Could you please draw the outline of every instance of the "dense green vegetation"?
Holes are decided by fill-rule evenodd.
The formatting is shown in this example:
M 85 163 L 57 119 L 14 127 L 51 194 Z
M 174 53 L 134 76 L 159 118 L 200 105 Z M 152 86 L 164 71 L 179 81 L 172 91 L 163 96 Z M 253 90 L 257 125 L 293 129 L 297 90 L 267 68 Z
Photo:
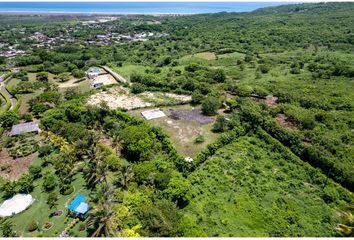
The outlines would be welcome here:
M 250 13 L 223 13 L 173 17 L 136 16 L 103 23 L 95 27 L 80 24 L 87 17 L 0 17 L 0 41 L 10 43 L 16 38 L 20 49 L 26 50 L 28 54 L 11 59 L 0 59 L 1 68 L 4 74 L 12 73 L 5 87 L 18 99 L 25 99 L 12 109 L 4 108 L 0 116 L 1 149 L 11 157 L 20 158 L 36 153 L 28 173 L 13 181 L 5 178 L 1 180 L 1 197 L 5 199 L 17 193 L 31 193 L 38 201 L 26 211 L 1 222 L 2 236 L 57 236 L 65 230 L 70 236 L 178 236 L 327 236 L 352 235 L 351 207 L 354 202 L 354 66 L 353 48 L 354 38 L 354 3 L 321 3 L 317 4 L 300 4 L 261 9 Z M 214 121 L 211 130 L 219 138 L 204 149 L 190 162 L 186 161 L 162 129 L 125 111 L 110 108 L 104 103 L 98 106 L 86 106 L 86 101 L 93 93 L 106 91 L 106 87 L 84 91 L 80 89 L 59 89 L 58 85 L 73 78 L 82 80 L 90 66 L 108 66 L 130 82 L 116 84 L 129 88 L 132 95 L 154 90 L 191 95 L 191 104 Z M 26 28 L 25 36 L 40 32 L 48 36 L 56 36 L 68 28 L 76 40 L 71 44 L 59 44 L 50 49 L 43 47 L 30 49 L 31 42 L 19 37 L 16 28 Z M 84 44 L 99 34 L 110 32 L 129 34 L 143 31 L 165 34 L 147 41 L 125 41 L 106 45 Z M 87 218 L 80 221 L 67 215 L 65 205 L 79 193 L 86 194 L 92 207 Z M 16 123 L 38 121 L 43 132 L 38 137 L 31 134 L 14 137 L 7 136 L 6 132 Z M 199 132 L 193 140 L 197 147 L 206 140 Z M 53 216 L 58 209 L 66 212 L 61 217 Z M 0 172 L 8 170 L 9 166 L 3 165 Z M 43 232 L 44 225 L 52 227 Z

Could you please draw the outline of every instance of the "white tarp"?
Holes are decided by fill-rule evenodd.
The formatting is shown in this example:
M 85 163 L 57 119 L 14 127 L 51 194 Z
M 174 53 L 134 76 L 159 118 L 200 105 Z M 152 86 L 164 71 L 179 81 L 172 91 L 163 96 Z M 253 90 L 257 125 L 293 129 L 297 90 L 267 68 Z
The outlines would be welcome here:
M 29 207 L 32 204 L 33 200 L 32 196 L 28 194 L 18 194 L 3 202 L 0 207 L 0 217 L 5 217 L 14 215 L 23 211 Z
M 153 109 L 155 110 L 150 110 L 141 112 L 141 113 L 146 120 L 149 120 L 162 117 L 167 116 L 159 109 Z

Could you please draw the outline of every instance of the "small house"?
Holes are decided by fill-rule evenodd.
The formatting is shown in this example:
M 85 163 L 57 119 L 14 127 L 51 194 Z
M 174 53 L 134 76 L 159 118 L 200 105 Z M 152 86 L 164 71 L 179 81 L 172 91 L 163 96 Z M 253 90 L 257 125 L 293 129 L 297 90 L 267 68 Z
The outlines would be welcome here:
M 163 117 L 167 116 L 159 109 L 155 109 L 153 110 L 149 110 L 141 112 L 142 116 L 147 120 L 149 120 Z
M 26 122 L 28 123 L 16 124 L 18 125 L 13 125 L 9 135 L 11 136 L 20 135 L 20 134 L 32 132 L 39 133 L 40 131 L 38 124 L 34 122 Z
M 89 68 L 87 72 L 87 76 L 89 79 L 93 79 L 103 73 L 103 72 L 100 68 L 96 67 L 93 67 Z
M 87 213 L 89 209 L 89 206 L 87 202 L 86 201 L 86 197 L 83 195 L 77 195 L 75 198 L 68 206 L 69 213 L 75 217 L 85 218 Z

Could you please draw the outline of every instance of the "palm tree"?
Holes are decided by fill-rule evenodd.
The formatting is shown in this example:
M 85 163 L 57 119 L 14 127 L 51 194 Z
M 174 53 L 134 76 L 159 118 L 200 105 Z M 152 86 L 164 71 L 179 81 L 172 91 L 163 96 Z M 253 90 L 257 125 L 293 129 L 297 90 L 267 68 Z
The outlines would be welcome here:
M 338 224 L 336 228 L 335 229 L 342 235 L 348 237 L 354 237 L 354 216 L 351 214 L 353 213 L 341 211 L 340 214 L 341 212 L 342 219 L 343 217 L 346 223 L 347 224 Z
M 119 134 L 120 133 L 114 132 L 112 136 L 112 146 L 115 150 L 116 154 L 118 154 L 118 148 L 117 148 L 121 140 Z
M 117 182 L 119 186 L 125 189 L 129 189 L 128 188 L 130 184 L 130 183 L 134 176 L 134 172 L 132 167 L 130 164 L 126 163 L 121 166 L 120 170 L 117 174 L 117 179 L 116 184 Z
M 97 145 L 87 150 L 86 161 L 85 161 L 84 176 L 86 180 L 87 185 L 91 188 L 95 188 L 96 184 L 101 183 L 105 183 L 107 186 L 107 175 L 109 168 L 109 166 L 106 161 L 107 153 L 99 146 L 101 145 Z
M 88 225 L 92 230 L 91 238 L 92 237 L 99 237 L 103 236 L 106 237 L 113 236 L 114 232 L 112 228 L 112 222 L 114 214 L 113 213 L 110 201 L 109 199 L 108 201 L 107 196 L 103 199 L 100 202 L 94 206 L 90 213 L 88 221 Z

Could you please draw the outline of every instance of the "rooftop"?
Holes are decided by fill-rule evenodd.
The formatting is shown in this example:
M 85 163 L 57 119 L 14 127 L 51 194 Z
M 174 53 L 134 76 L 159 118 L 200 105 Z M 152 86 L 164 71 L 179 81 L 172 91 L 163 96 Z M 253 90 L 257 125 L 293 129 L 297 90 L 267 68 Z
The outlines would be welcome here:
M 155 110 L 150 110 L 141 112 L 142 116 L 147 120 L 149 120 L 162 117 L 167 116 L 159 109 L 153 109 Z
M 34 122 L 29 122 L 25 123 L 19 124 L 13 126 L 10 132 L 10 136 L 17 135 L 25 133 L 34 132 L 39 132 L 40 130 L 38 124 Z
M 70 204 L 67 208 L 71 211 L 73 211 L 80 214 L 85 214 L 89 209 L 89 205 L 85 202 L 86 198 L 84 195 L 77 195 L 73 201 Z

